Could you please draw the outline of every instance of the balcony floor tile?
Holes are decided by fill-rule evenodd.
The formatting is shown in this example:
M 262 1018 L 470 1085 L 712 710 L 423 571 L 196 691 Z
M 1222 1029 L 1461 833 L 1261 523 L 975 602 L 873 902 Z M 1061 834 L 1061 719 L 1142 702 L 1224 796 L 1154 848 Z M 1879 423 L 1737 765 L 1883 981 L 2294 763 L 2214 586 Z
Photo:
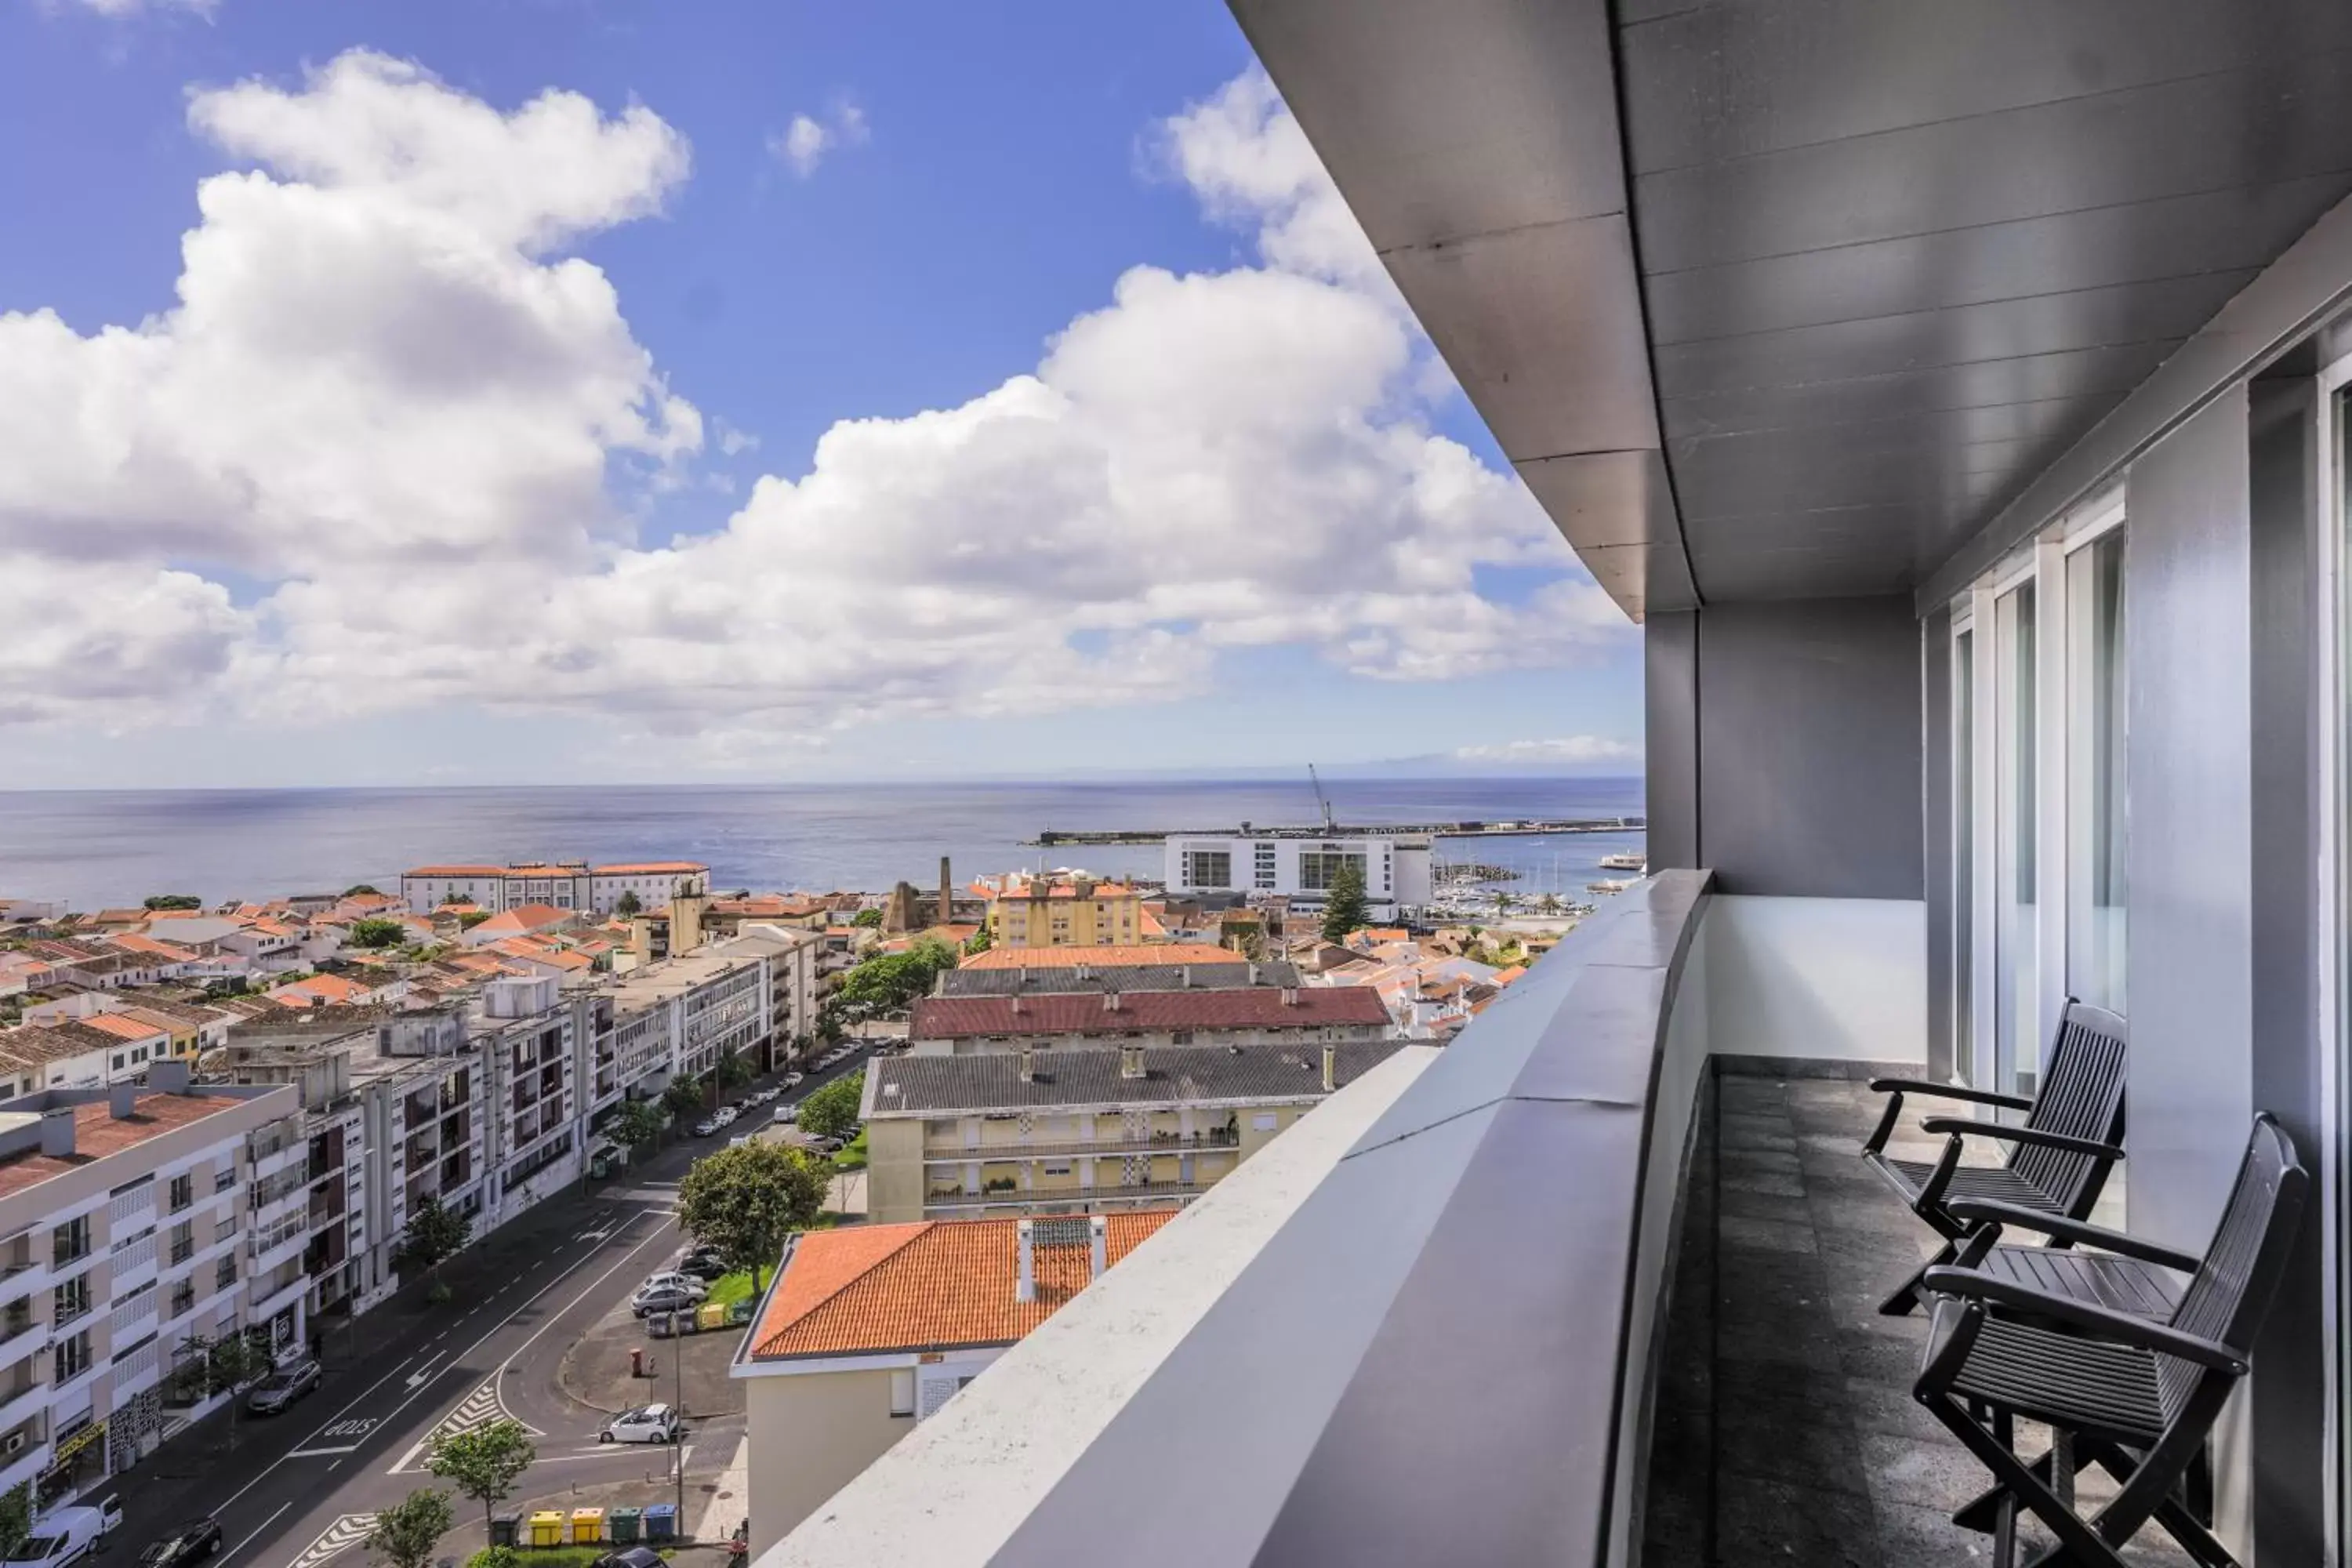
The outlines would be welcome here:
M 1668 1366 L 1690 1344 L 1712 1374 L 1666 1379 L 1656 1413 L 1645 1558 L 1652 1568 L 1728 1568 L 1798 1563 L 1811 1568 L 1945 1568 L 1990 1563 L 1991 1539 L 1955 1528 L 1949 1511 L 1990 1484 L 1984 1470 L 1910 1395 L 1927 1331 L 1925 1316 L 1882 1318 L 1876 1303 L 1937 1247 L 1936 1238 L 1858 1157 L 1859 1144 L 1876 1124 L 1882 1101 L 1860 1081 L 1725 1076 L 1717 1080 L 1711 1189 L 1691 1206 L 1698 1229 L 1685 1236 L 1686 1282 L 1708 1293 L 1692 1316 L 1679 1298 L 1669 1327 Z M 2159 1533 L 2147 1531 L 2126 1553 L 2132 1563 L 2176 1565 L 2189 1560 Z M 1912 1106 L 1896 1137 L 1924 1158 L 1942 1145 L 1918 1132 L 1916 1121 L 1950 1106 Z M 2029 1527 L 2027 1556 L 2047 1537 Z M 2098 1496 L 2098 1479 L 2084 1478 L 2084 1494 Z

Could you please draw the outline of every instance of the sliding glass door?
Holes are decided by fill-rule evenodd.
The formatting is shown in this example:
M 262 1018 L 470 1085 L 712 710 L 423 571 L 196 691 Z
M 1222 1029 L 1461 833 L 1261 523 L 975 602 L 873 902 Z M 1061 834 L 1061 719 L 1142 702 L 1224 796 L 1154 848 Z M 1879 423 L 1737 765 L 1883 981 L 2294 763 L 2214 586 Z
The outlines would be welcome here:
M 2038 1068 L 2039 954 L 2037 807 L 2039 777 L 2036 584 L 2031 577 L 1996 598 L 1994 617 L 1996 785 L 1993 805 L 1996 868 L 1994 883 L 1994 1085 L 1997 1090 L 2030 1096 Z

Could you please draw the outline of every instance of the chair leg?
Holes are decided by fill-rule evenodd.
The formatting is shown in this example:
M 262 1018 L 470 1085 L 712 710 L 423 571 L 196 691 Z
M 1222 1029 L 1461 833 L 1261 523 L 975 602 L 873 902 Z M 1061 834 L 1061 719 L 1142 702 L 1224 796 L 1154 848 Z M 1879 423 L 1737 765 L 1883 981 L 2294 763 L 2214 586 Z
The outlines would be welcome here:
M 1906 1316 L 1921 1304 L 1921 1288 L 1925 1273 L 1930 1268 L 1949 1264 L 1957 1255 L 1958 1242 L 1948 1238 L 1936 1256 L 1925 1262 L 1880 1304 L 1877 1311 L 1882 1315 L 1895 1317 Z
M 2242 1568 L 2236 1560 L 2209 1531 L 2210 1482 L 2210 1448 L 2200 1451 L 2171 1492 L 2158 1501 L 2150 1517 L 2202 1568 Z M 2105 1442 L 2084 1447 L 2084 1462 L 2096 1461 L 2121 1483 L 2127 1483 L 2139 1468 L 2139 1460 L 2128 1452 Z
M 1927 1407 L 1984 1464 L 2005 1491 L 2041 1520 L 2058 1539 L 2055 1545 L 2034 1558 L 2029 1568 L 2070 1562 L 2079 1568 L 2127 1568 L 2120 1553 L 2067 1506 L 2023 1463 L 1989 1431 L 1965 1416 L 1947 1395 L 1926 1400 Z
M 2009 1495 L 2006 1488 L 1995 1486 L 1979 1494 L 1952 1514 L 1952 1521 L 1957 1527 L 1978 1533 L 1990 1534 L 1995 1531 L 2000 1506 Z M 2029 1464 L 2029 1472 L 2047 1481 L 2051 1459 L 2050 1454 L 2046 1452 Z

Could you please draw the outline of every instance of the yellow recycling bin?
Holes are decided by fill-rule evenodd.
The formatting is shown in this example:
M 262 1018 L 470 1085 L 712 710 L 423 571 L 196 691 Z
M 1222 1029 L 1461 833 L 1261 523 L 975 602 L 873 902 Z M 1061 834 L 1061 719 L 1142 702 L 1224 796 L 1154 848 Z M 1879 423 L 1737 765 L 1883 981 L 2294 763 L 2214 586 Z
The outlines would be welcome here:
M 573 1510 L 571 1516 L 572 1543 L 600 1543 L 604 1537 L 605 1510 L 591 1507 Z
M 727 1326 L 728 1308 L 725 1303 L 703 1302 L 698 1309 L 698 1329 L 704 1331 L 721 1330 Z
M 529 1542 L 535 1547 L 551 1547 L 562 1545 L 564 1539 L 564 1515 L 559 1510 L 541 1510 L 533 1513 L 529 1520 Z

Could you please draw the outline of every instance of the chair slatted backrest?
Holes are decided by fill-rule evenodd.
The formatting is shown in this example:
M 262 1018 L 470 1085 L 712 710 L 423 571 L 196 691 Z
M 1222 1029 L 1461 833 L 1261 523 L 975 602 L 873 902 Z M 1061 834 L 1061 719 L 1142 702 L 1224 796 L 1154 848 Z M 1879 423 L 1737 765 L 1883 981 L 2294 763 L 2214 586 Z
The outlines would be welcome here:
M 2258 1116 L 2230 1197 L 2200 1266 L 2169 1320 L 2174 1326 L 2247 1354 L 2284 1271 L 2305 1201 L 2309 1178 L 2286 1135 L 2267 1113 Z M 2168 1416 L 2177 1415 L 2206 1370 L 2172 1356 L 2158 1355 L 2158 1385 Z
M 2128 1030 L 2121 1016 L 2072 999 L 2067 1003 L 2040 1089 L 2025 1124 L 2031 1128 L 2106 1143 L 2117 1142 L 2123 1128 Z M 2053 1199 L 2067 1215 L 2087 1210 L 2105 1174 L 2105 1162 L 2085 1153 L 2031 1145 L 2018 1147 L 2009 1164 L 2011 1172 Z

